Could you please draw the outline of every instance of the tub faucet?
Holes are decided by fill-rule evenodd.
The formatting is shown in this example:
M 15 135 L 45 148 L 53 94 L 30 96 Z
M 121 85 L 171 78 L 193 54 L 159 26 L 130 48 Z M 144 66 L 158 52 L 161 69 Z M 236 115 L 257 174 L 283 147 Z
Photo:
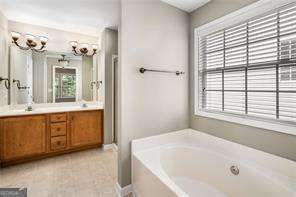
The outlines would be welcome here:
M 239 175 L 239 170 L 238 166 L 232 166 L 231 165 L 230 170 L 233 175 Z

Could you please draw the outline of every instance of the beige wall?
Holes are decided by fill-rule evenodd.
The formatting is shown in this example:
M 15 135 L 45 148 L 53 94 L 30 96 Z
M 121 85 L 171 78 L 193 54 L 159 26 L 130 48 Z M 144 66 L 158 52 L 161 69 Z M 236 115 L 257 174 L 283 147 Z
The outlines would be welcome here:
M 232 141 L 270 153 L 284 157 L 289 159 L 296 160 L 296 136 L 281 133 L 247 126 L 208 118 L 195 116 L 192 111 L 191 112 L 191 127 L 198 130 Z M 194 58 L 193 54 L 194 50 L 193 42 L 194 28 L 207 23 L 254 2 L 257 0 L 212 0 L 211 2 L 200 8 L 191 14 L 191 21 L 190 58 L 190 86 L 191 110 L 195 109 L 193 103 L 194 99 L 194 94 L 193 85 L 194 87 L 193 76 Z
M 105 116 L 104 125 L 104 129 L 105 133 L 104 138 L 104 144 L 108 144 L 112 143 L 112 135 L 114 128 L 114 120 L 113 113 L 114 111 L 113 106 L 114 100 L 113 95 L 114 91 L 113 86 L 114 88 L 113 81 L 113 71 L 114 73 L 112 62 L 112 55 L 118 55 L 118 32 L 115 30 L 109 29 L 105 29 L 103 33 L 103 38 L 102 38 L 104 53 L 105 75 L 105 103 L 104 118 Z
M 36 103 L 45 103 L 47 102 L 46 97 L 46 89 L 45 91 L 46 84 L 45 75 L 46 71 L 45 62 L 45 58 L 46 54 L 44 53 L 33 52 L 32 54 L 33 58 L 33 102 Z
M 9 66 L 10 74 L 10 79 L 11 87 L 9 91 L 10 91 L 10 103 L 11 105 L 20 104 L 25 104 L 32 101 L 32 88 L 20 90 L 17 87 L 16 83 L 13 83 L 13 79 L 18 80 L 20 81 L 20 85 L 22 86 L 31 87 L 32 81 L 33 80 L 32 75 L 33 68 L 32 57 L 32 51 L 28 50 L 22 50 L 15 46 L 11 46 L 13 47 L 10 47 L 10 68 Z
M 8 49 L 8 41 L 9 43 L 7 29 L 8 23 L 7 19 L 0 11 L 0 77 L 8 78 L 8 54 L 9 56 Z M 0 83 L 0 106 L 3 106 L 8 104 L 8 91 L 5 87 L 4 85 L 4 81 Z
M 188 78 L 188 60 L 189 52 L 188 48 L 189 36 L 189 14 L 168 5 L 158 0 L 142 0 L 138 1 L 128 0 L 121 0 L 121 18 L 119 58 L 119 78 L 120 84 L 119 91 L 120 97 L 119 120 L 119 155 L 118 153 L 119 171 L 118 182 L 123 187 L 131 183 L 131 141 L 135 139 L 187 128 L 189 127 Z M 177 76 L 173 74 L 157 73 L 148 73 L 143 74 L 139 73 L 139 69 L 142 65 L 148 68 L 153 68 L 167 70 L 181 70 L 186 72 L 186 75 Z
M 91 57 L 82 57 L 82 99 L 86 101 L 92 101 L 92 94 L 91 83 L 93 80 L 93 58 Z M 96 88 L 95 86 L 92 88 Z

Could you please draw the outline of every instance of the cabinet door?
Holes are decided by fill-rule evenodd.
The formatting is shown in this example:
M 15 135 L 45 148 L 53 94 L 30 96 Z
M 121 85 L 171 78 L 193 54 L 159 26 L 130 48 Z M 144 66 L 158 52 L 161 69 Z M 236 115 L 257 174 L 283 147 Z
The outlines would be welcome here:
M 46 150 L 46 120 L 45 116 L 32 116 L 28 117 L 7 118 L 2 120 L 2 134 L 3 140 L 2 138 L 3 158 L 5 160 L 10 160 L 23 157 L 44 153 Z
M 88 145 L 98 144 L 102 144 L 103 140 L 102 134 L 103 130 L 103 115 L 102 111 L 84 111 L 82 112 L 74 112 L 70 113 L 71 121 L 71 146 L 74 147 L 78 147 Z

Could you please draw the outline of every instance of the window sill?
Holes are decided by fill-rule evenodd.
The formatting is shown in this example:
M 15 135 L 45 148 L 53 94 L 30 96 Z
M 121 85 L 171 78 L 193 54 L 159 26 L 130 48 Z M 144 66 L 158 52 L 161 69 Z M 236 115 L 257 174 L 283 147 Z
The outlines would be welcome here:
M 240 124 L 268 130 L 275 131 L 283 133 L 292 135 L 296 135 L 296 126 L 282 123 L 278 123 L 261 120 L 256 120 L 248 117 L 244 117 L 233 115 L 222 114 L 210 112 L 207 112 L 198 110 L 195 114 L 195 116 L 199 116 L 204 117 L 211 118 L 228 122 Z

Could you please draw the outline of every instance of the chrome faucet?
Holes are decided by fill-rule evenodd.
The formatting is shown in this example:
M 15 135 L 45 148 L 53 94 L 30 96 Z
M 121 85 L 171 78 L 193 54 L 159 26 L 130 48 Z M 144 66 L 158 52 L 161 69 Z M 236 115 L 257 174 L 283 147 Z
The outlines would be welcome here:
M 28 105 L 26 109 L 26 111 L 33 111 L 33 107 L 30 105 Z
M 33 105 L 32 107 L 33 103 L 34 102 L 29 102 L 27 105 L 27 109 L 26 107 L 25 111 L 33 111 Z
M 82 108 L 87 108 L 88 107 L 87 103 L 83 103 L 82 106 Z

